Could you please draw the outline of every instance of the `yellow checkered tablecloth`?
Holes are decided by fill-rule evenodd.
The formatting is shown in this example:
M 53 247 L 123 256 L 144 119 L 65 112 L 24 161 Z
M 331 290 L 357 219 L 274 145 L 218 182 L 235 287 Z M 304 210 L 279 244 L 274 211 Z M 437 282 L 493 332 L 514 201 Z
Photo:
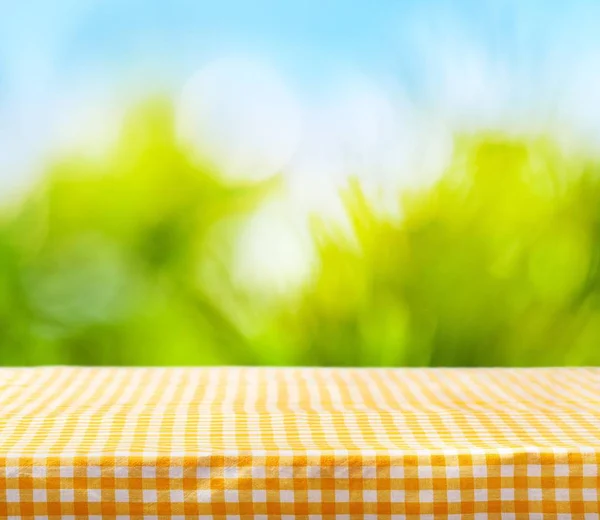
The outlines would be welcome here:
M 256 368 L 164 369 L 53 368 L 0 369 L 0 518 L 213 518 L 217 519 L 272 518 L 516 519 L 599 519 L 600 455 L 600 369 L 260 369 Z

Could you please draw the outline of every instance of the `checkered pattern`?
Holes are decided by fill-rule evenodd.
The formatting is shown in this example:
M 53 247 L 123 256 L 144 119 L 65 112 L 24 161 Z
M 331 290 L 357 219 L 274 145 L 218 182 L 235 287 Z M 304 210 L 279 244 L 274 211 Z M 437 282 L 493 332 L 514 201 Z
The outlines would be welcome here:
M 600 369 L 260 369 L 256 368 L 170 369 L 41 368 L 37 369 L 0 369 L 0 518 L 211 518 L 228 520 L 246 518 L 279 518 L 516 519 L 552 518 L 593 520 L 600 518 Z

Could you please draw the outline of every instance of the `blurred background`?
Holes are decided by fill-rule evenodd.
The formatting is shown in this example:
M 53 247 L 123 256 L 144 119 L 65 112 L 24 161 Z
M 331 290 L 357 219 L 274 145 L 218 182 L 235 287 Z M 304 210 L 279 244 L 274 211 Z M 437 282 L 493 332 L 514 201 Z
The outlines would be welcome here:
M 600 5 L 593 1 L 448 0 L 362 1 L 273 0 L 204 2 L 185 0 L 33 0 L 3 4 L 0 19 L 0 364 L 171 365 L 239 364 L 358 366 L 507 366 L 600 364 Z

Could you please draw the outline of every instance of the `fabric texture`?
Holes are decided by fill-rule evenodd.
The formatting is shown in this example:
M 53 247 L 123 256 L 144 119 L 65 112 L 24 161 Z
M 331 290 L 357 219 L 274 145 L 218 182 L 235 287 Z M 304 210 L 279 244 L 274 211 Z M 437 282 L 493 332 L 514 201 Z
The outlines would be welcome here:
M 275 518 L 514 519 L 551 518 L 592 520 L 600 517 L 600 369 L 419 369 L 103 368 L 50 367 L 29 369 L 0 369 L 0 518 L 211 518 L 231 520 L 241 518 Z

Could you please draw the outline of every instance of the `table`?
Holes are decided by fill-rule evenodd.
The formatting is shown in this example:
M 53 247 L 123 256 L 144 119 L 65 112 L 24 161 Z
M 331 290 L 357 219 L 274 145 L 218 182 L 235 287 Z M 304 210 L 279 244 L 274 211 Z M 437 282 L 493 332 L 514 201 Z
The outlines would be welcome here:
M 503 519 L 550 518 L 599 519 L 600 457 L 600 368 L 512 369 L 449 369 L 89 368 L 49 367 L 28 369 L 0 369 L 0 516 L 19 518 L 288 518 Z

